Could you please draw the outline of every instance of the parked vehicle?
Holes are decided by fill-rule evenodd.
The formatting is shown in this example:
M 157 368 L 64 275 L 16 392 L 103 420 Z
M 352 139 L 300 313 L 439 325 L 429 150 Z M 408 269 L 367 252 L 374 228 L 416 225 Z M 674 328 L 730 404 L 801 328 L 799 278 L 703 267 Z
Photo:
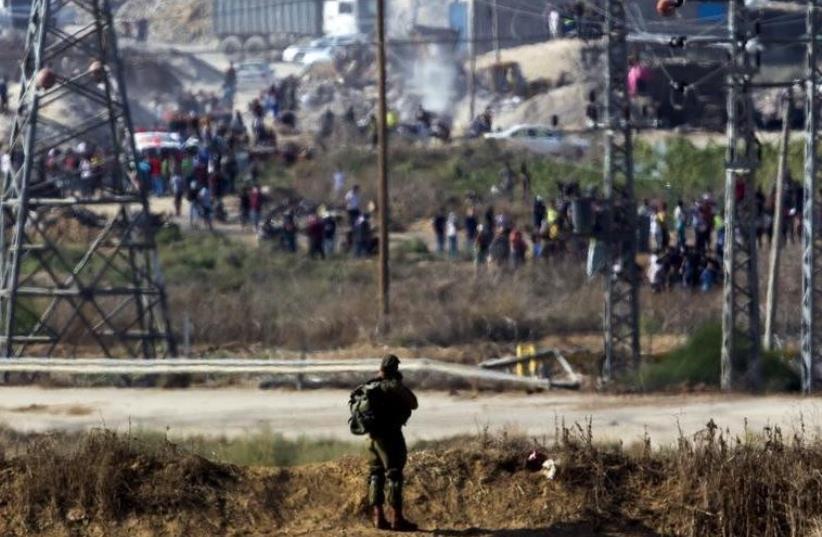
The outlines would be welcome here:
M 213 19 L 214 33 L 219 37 L 222 49 L 227 52 L 262 51 L 269 47 L 276 47 L 303 37 L 318 38 L 324 35 L 342 35 L 358 33 L 367 34 L 374 30 L 376 0 L 213 0 Z
M 366 43 L 366 37 L 355 33 L 354 35 L 332 36 L 327 38 L 318 46 L 306 51 L 302 56 L 300 62 L 304 65 L 311 65 L 315 63 L 321 63 L 333 61 L 336 55 L 344 47 L 348 47 Z
M 7 26 L 20 30 L 24 30 L 28 23 L 31 10 L 32 0 L 2 0 L 2 5 L 0 19 L 2 18 L 3 26 Z
M 376 20 L 376 2 L 372 0 L 325 0 L 323 14 L 323 30 L 326 35 L 333 36 L 338 36 L 358 34 L 369 34 L 373 32 Z
M 184 145 L 179 135 L 175 133 L 162 131 L 151 131 L 149 132 L 138 132 L 134 134 L 135 145 L 137 152 L 142 155 L 146 155 L 152 152 L 170 152 L 174 153 L 182 150 Z
M 327 38 L 320 38 L 307 41 L 299 42 L 288 47 L 283 51 L 282 58 L 283 62 L 301 63 L 305 55 L 310 52 L 327 46 Z
M 275 80 L 274 73 L 268 63 L 262 60 L 253 60 L 240 63 L 236 67 L 237 81 L 239 86 L 245 87 L 270 86 Z
M 538 153 L 549 154 L 560 154 L 567 153 L 580 157 L 590 146 L 590 142 L 585 138 L 575 135 L 569 135 L 546 125 L 518 124 L 503 130 L 483 134 L 485 139 L 499 141 L 522 147 Z
M 350 35 L 329 36 L 293 45 L 285 49 L 282 56 L 282 60 L 286 62 L 300 63 L 304 65 L 311 65 L 315 63 L 328 62 L 332 61 L 339 50 L 344 47 L 367 43 L 367 37 L 360 34 L 354 34 Z

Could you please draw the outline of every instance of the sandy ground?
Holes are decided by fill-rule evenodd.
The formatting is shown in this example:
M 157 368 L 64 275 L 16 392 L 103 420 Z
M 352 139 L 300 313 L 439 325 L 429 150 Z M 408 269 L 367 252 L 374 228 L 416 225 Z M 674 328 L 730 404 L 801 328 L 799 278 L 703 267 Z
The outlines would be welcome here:
M 755 433 L 768 425 L 780 425 L 787 434 L 804 424 L 807 431 L 815 435 L 822 431 L 822 400 L 796 397 L 762 397 L 710 395 L 669 396 L 612 396 L 559 392 L 532 395 L 518 394 L 479 395 L 427 392 L 420 394 L 420 409 L 411 420 L 406 432 L 410 440 L 447 438 L 455 435 L 480 433 L 487 428 L 491 432 L 506 431 L 550 439 L 554 436 L 556 420 L 564 420 L 568 425 L 592 418 L 595 435 L 599 440 L 621 440 L 627 444 L 640 440 L 647 431 L 656 444 L 669 444 L 677 438 L 679 429 L 689 436 L 699 432 L 710 419 L 738 434 L 746 427 Z M 103 427 L 124 431 L 131 429 L 167 430 L 171 436 L 210 435 L 234 437 L 258 431 L 269 431 L 295 437 L 352 439 L 347 428 L 347 391 L 325 390 L 299 392 L 244 389 L 133 390 L 127 389 L 45 389 L 33 387 L 5 387 L 0 390 L 0 422 L 18 431 L 80 430 Z

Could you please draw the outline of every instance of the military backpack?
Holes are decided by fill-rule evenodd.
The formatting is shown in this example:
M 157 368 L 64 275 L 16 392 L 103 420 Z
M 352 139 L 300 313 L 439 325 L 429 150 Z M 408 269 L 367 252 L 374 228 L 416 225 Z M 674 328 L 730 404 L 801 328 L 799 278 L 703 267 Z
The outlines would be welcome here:
M 349 400 L 350 417 L 348 421 L 351 433 L 355 435 L 363 435 L 378 432 L 382 423 L 380 412 L 381 382 L 378 380 L 372 380 L 361 385 L 351 392 Z

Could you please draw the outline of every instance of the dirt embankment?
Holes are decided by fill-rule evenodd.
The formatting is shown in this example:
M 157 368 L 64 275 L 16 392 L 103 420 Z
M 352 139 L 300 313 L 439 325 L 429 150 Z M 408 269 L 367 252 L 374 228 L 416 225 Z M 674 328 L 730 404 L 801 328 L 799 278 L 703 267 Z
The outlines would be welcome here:
M 561 445 L 545 453 L 559 462 L 554 480 L 524 467 L 528 441 L 476 439 L 413 453 L 409 462 L 407 500 L 409 514 L 426 528 L 425 534 L 459 536 L 563 536 L 618 535 L 622 536 L 815 535 L 822 512 L 822 486 L 814 469 L 822 465 L 822 447 L 799 438 L 785 442 L 777 429 L 766 430 L 763 439 L 739 441 L 727 438 L 711 423 L 698 439 L 682 439 L 677 449 L 655 453 L 646 443 L 629 453 L 618 447 L 595 446 L 585 428 L 563 431 Z M 219 464 L 180 452 L 171 444 L 146 450 L 130 440 L 103 433 L 92 434 L 72 448 L 52 442 L 33 444 L 24 455 L 0 463 L 0 535 L 103 536 L 279 535 L 374 536 L 363 517 L 366 461 L 355 458 L 290 469 L 242 468 Z
M 136 446 L 105 433 L 90 436 L 86 443 L 67 456 L 54 446 L 39 446 L 23 457 L 2 463 L 0 535 L 32 535 L 55 536 L 91 535 L 108 537 L 162 535 L 176 536 L 209 535 L 378 535 L 367 526 L 365 498 L 366 462 L 358 458 L 289 469 L 247 468 L 216 464 L 200 457 L 176 452 L 172 446 L 154 453 L 141 453 Z M 567 528 L 574 528 L 577 536 L 593 535 L 590 524 L 579 521 L 585 511 L 586 491 L 574 484 L 570 488 L 524 470 L 522 451 L 489 447 L 485 449 L 427 450 L 411 454 L 407 498 L 409 516 L 419 521 L 429 535 L 566 535 Z M 634 525 L 616 518 L 607 524 L 625 530 Z

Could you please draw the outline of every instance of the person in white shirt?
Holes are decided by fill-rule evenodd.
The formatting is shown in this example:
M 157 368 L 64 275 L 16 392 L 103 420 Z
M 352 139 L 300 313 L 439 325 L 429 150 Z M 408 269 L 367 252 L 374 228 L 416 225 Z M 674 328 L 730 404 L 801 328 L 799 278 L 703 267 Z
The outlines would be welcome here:
M 686 234 L 685 236 L 687 222 L 686 221 L 686 216 L 684 208 L 684 204 L 682 200 L 679 200 L 674 211 L 674 221 L 678 247 L 684 247 L 686 244 Z
M 339 169 L 334 172 L 333 177 L 333 194 L 335 198 L 339 197 L 343 191 L 345 185 L 346 175 Z
M 80 164 L 81 194 L 86 197 L 90 197 L 92 194 L 93 167 L 89 158 L 82 159 Z
M 349 222 L 352 228 L 356 225 L 357 220 L 361 213 L 360 207 L 361 201 L 359 185 L 354 185 L 345 196 L 346 210 L 349 216 Z
M 653 210 L 649 218 L 650 222 L 650 232 L 649 230 L 650 237 L 653 242 L 653 249 L 659 249 L 662 247 L 660 237 L 661 232 L 659 220 L 657 218 Z
M 647 277 L 653 292 L 657 292 L 661 291 L 664 282 L 662 277 L 664 272 L 662 272 L 663 266 L 659 254 L 655 252 L 650 256 L 647 271 Z
M 562 37 L 561 17 L 559 11 L 555 7 L 550 9 L 548 16 L 548 25 L 550 34 L 553 39 L 558 39 Z
M 449 256 L 455 259 L 458 255 L 458 226 L 457 228 L 458 220 L 455 212 L 450 212 L 446 222 L 446 234 L 449 246 Z
M 209 230 L 213 230 L 212 217 L 212 196 L 208 186 L 202 186 L 198 195 L 198 202 L 200 207 L 201 215 Z

